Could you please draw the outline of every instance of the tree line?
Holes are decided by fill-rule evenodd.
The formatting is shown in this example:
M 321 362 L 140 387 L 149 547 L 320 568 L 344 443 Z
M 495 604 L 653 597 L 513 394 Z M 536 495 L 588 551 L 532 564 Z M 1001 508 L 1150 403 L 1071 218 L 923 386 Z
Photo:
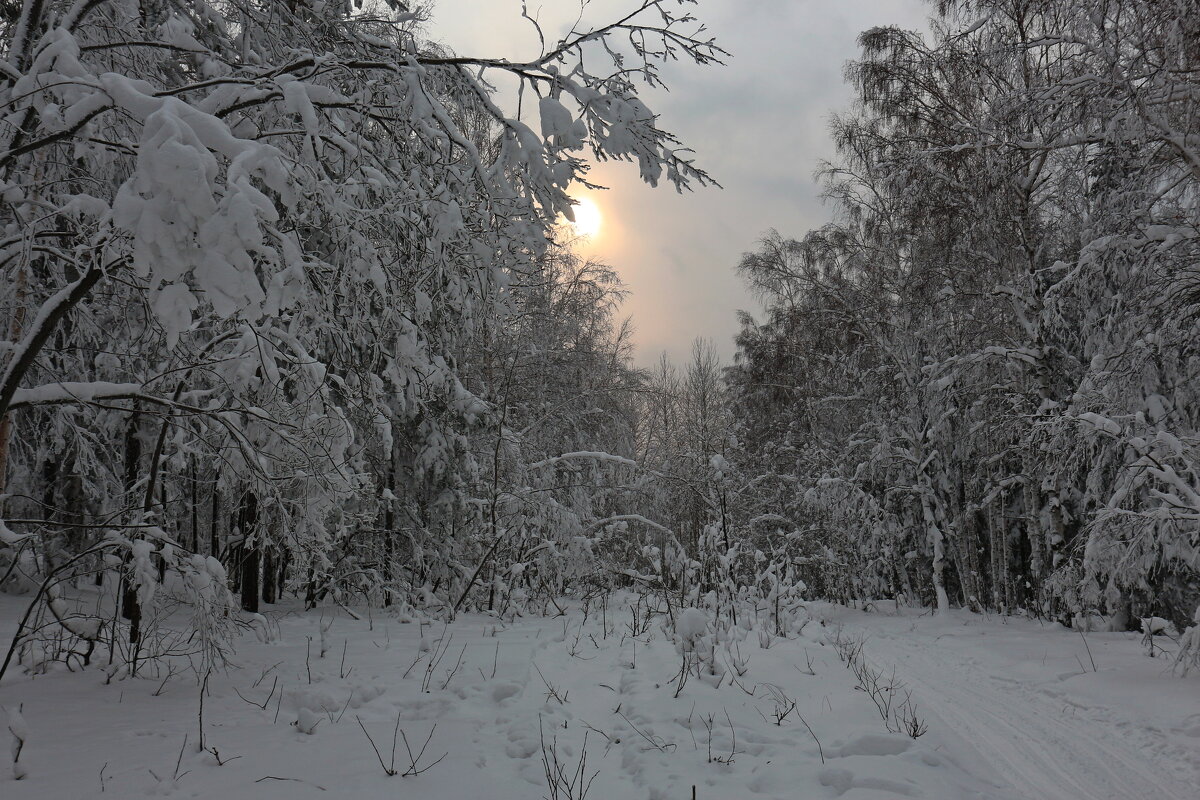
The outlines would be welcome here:
M 1010 612 L 1023 609 L 1064 619 L 1110 613 L 1119 627 L 1132 615 L 1160 614 L 1187 623 L 1200 598 L 1200 389 L 1197 304 L 1200 273 L 1200 15 L 1188 0 L 989 0 L 937 3 L 929 35 L 887 27 L 861 34 L 862 55 L 845 69 L 856 105 L 831 123 L 838 157 L 820 170 L 835 221 L 796 238 L 771 232 L 738 266 L 767 309 L 763 321 L 744 317 L 737 362 L 728 374 L 744 472 L 761 477 L 743 515 L 780 514 L 777 535 L 797 534 L 818 550 L 823 591 L 870 597 L 906 595 L 946 608 L 951 603 Z
M 685 189 L 712 181 L 639 96 L 668 60 L 717 65 L 725 55 L 684 2 L 641 0 L 605 25 L 578 23 L 556 42 L 529 16 L 544 46 L 527 62 L 453 53 L 423 36 L 429 10 L 418 4 L 309 3 L 302 0 L 25 0 L 4 6 L 0 87 L 0 168 L 5 348 L 0 382 L 1 588 L 34 595 L 8 656 L 29 665 L 106 649 L 110 663 L 129 664 L 179 645 L 163 622 L 190 608 L 200 635 L 187 644 L 206 657 L 220 658 L 225 626 L 289 591 L 308 601 L 426 608 L 450 616 L 465 608 L 517 609 L 552 598 L 591 567 L 614 516 L 628 523 L 635 480 L 629 330 L 614 314 L 623 290 L 613 269 L 575 256 L 561 221 L 572 216 L 569 188 L 588 184 L 589 159 L 631 161 L 646 182 Z M 495 88 L 507 79 L 518 88 L 512 98 Z
M 555 612 L 562 596 L 627 585 L 736 615 L 748 599 L 770 610 L 781 632 L 798 598 L 879 599 L 1074 618 L 1159 614 L 1187 621 L 1200 596 L 1199 331 L 1200 21 L 1187 0 L 936 2 L 928 34 L 878 27 L 861 35 L 862 55 L 845 70 L 857 102 L 831 124 L 838 157 L 820 170 L 834 221 L 797 239 L 772 232 L 737 266 L 765 306 L 761 320 L 744 314 L 735 363 L 725 368 L 702 340 L 687 364 L 634 368 L 631 326 L 618 315 L 625 289 L 614 268 L 579 257 L 561 223 L 592 159 L 635 162 L 644 180 L 683 189 L 713 183 L 642 99 L 668 60 L 717 65 L 725 54 L 681 1 L 642 0 L 611 24 L 575 27 L 528 63 L 453 53 L 423 37 L 426 8 L 264 0 L 27 0 L 4 7 L 0 88 L 0 213 L 5 337 L 0 386 L 0 589 L 32 596 L 1 669 L 103 657 L 122 667 L 168 652 L 221 660 L 231 631 L 282 596 L 434 614 Z M 513 117 L 495 87 L 501 75 L 519 85 Z

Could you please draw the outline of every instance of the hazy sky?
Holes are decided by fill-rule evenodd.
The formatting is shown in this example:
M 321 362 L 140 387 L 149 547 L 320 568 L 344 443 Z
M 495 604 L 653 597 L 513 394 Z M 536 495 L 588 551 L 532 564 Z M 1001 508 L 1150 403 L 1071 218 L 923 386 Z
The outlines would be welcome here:
M 637 332 L 637 363 L 648 366 L 665 350 L 676 361 L 686 360 L 694 337 L 708 336 L 726 361 L 733 356 L 737 309 L 759 310 L 734 271 L 742 253 L 751 249 L 769 228 L 796 237 L 829 219 L 812 174 L 821 160 L 833 156 L 827 129 L 830 112 L 848 107 L 851 98 L 841 78 L 844 62 L 857 56 L 856 37 L 865 28 L 889 24 L 923 29 L 927 7 L 919 0 L 703 0 L 692 9 L 731 56 L 724 67 L 673 66 L 665 72 L 671 91 L 646 94 L 647 105 L 661 116 L 661 126 L 677 134 L 722 186 L 679 195 L 669 186 L 649 187 L 638 181 L 636 164 L 610 163 L 595 168 L 589 177 L 611 189 L 591 194 L 603 215 L 603 228 L 587 251 L 617 268 L 632 292 L 623 310 L 633 317 Z M 520 0 L 438 0 L 428 33 L 461 54 L 526 60 L 540 52 L 533 28 L 520 18 Z M 543 0 L 539 16 L 549 40 L 558 38 L 578 13 L 578 0 Z M 592 0 L 585 20 L 608 22 L 638 0 Z M 531 14 L 540 6 L 529 0 Z

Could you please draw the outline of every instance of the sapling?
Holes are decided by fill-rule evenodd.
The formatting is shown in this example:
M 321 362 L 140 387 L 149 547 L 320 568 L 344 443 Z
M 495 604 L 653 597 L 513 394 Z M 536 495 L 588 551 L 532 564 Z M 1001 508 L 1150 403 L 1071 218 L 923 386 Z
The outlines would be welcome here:
M 1191 668 L 1200 667 L 1200 605 L 1198 605 L 1192 618 L 1193 624 L 1186 628 L 1179 641 L 1179 649 L 1176 656 L 1173 668 L 1181 671 L 1182 675 L 1186 677 Z
M 792 713 L 796 711 L 796 701 L 791 698 L 778 686 L 771 684 L 764 684 L 767 688 L 772 697 L 774 704 L 774 709 L 770 716 L 776 726 L 782 726 L 782 724 Z M 760 710 L 760 716 L 766 719 Z
M 446 690 L 460 669 L 462 665 L 466 647 L 466 643 L 461 648 L 460 653 L 454 666 L 452 669 L 447 670 L 447 675 L 441 686 L 442 691 Z
M 431 686 L 434 673 L 446 654 L 453 638 L 453 634 L 446 635 L 443 629 L 443 636 L 434 641 L 433 649 L 422 679 L 421 691 L 428 694 L 431 690 Z M 459 660 L 454 669 L 449 672 L 447 679 L 442 688 L 446 687 L 460 666 L 463 653 L 460 652 Z
M 223 758 L 216 747 L 207 742 L 204 729 L 204 699 L 208 691 L 208 682 L 211 672 L 211 666 L 207 669 L 200 684 L 198 715 L 199 742 L 197 752 L 207 752 L 212 755 L 218 766 L 223 766 L 230 761 L 240 758 L 242 756 L 235 756 L 231 758 Z M 282 698 L 282 690 L 279 697 Z
M 550 745 L 546 743 L 542 721 L 539 716 L 539 734 L 541 746 L 544 774 L 549 791 L 548 800 L 585 800 L 593 781 L 598 774 L 598 770 L 587 776 L 587 731 L 585 731 L 580 755 L 573 768 L 569 763 L 560 760 L 556 734 L 552 739 Z
M 655 749 L 663 753 L 673 752 L 678 746 L 673 742 L 668 742 L 661 740 L 655 735 L 639 729 L 625 714 L 620 711 L 620 705 L 614 713 L 622 719 L 635 732 L 647 742 Z
M 1163 649 L 1155 644 L 1154 637 L 1158 635 L 1170 637 L 1171 633 L 1174 629 L 1170 621 L 1160 617 L 1153 616 L 1139 619 L 1142 635 L 1141 643 L 1147 648 L 1147 656 L 1156 657 L 1156 649 Z
M 710 714 L 701 718 L 707 732 L 707 759 L 709 763 L 719 763 L 727 766 L 733 764 L 739 752 L 736 748 L 736 732 L 727 709 L 725 709 L 725 716 L 731 735 L 731 742 L 729 754 L 723 755 L 714 755 L 712 750 L 713 740 L 713 732 L 715 721 L 715 714 Z
M 278 675 L 274 679 L 269 695 L 260 703 L 256 702 L 247 698 L 234 686 L 235 693 L 246 703 L 264 710 L 273 698 L 278 687 Z
M 726 646 L 726 653 L 728 661 L 730 665 L 736 673 L 738 677 L 743 677 L 748 671 L 749 658 L 742 655 L 739 647 L 736 641 L 729 641 Z
M 157 697 L 163 694 L 166 686 L 169 681 L 177 672 L 173 664 L 167 663 L 167 674 L 162 681 L 152 696 Z
M 400 727 L 401 715 L 398 711 L 393 733 L 393 739 L 389 762 L 385 763 L 382 755 L 372 737 L 366 728 L 360 717 L 356 716 L 356 720 L 366 736 L 385 774 L 391 777 L 398 775 L 405 777 L 419 775 L 435 766 L 448 755 L 447 751 L 432 762 L 420 767 L 420 762 L 436 730 L 436 722 L 432 727 L 423 744 L 414 756 L 405 733 Z M 398 741 L 403 741 L 409 761 L 409 766 L 401 773 L 396 766 L 396 750 Z
M 551 699 L 555 700 L 560 704 L 566 704 L 569 692 L 564 692 L 560 693 L 558 689 L 547 680 L 535 662 L 531 662 L 534 668 L 547 690 L 546 698 L 547 702 Z
M 14 710 L 7 711 L 7 728 L 12 738 L 10 746 L 10 752 L 12 760 L 12 772 L 15 780 L 21 780 L 27 776 L 27 772 L 20 762 L 20 756 L 29 737 L 29 730 L 23 716 L 23 703 Z
M 186 733 L 177 757 L 173 772 L 169 780 L 159 776 L 152 770 L 148 770 L 153 777 L 161 784 L 169 784 L 168 791 L 178 787 L 178 781 L 191 771 L 181 772 L 182 758 L 187 745 L 188 738 Z
M 323 614 L 319 624 L 319 658 L 324 659 L 328 650 L 328 635 L 336 618 L 332 616 L 327 624 L 325 623 Z
M 306 655 L 305 662 L 307 678 L 309 684 L 312 685 L 311 658 L 311 650 L 312 636 L 306 636 Z
M 261 671 L 258 679 L 256 679 L 251 688 L 256 688 L 266 679 L 264 678 L 285 662 L 279 661 L 270 667 Z

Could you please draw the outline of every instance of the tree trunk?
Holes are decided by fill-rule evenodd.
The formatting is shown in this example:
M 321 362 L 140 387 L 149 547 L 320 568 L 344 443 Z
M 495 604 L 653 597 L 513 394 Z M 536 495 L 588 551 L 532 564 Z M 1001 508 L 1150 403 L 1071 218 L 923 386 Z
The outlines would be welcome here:
M 199 553 L 198 509 L 199 499 L 195 453 L 189 455 L 189 472 L 191 493 L 190 512 L 191 544 L 192 553 Z
M 385 500 L 384 525 L 384 568 L 383 572 L 385 581 L 384 598 L 384 607 L 390 607 L 393 603 L 393 591 L 395 551 L 395 513 L 391 500 Z M 396 454 L 396 449 L 393 445 L 389 461 L 389 467 L 386 473 L 387 489 L 391 492 L 395 490 Z
M 262 550 L 262 591 L 261 595 L 263 603 L 272 604 L 276 603 L 276 572 L 273 551 L 269 548 Z
M 221 552 L 219 534 L 219 527 L 221 494 L 219 489 L 220 473 L 217 469 L 214 474 L 211 498 L 210 535 L 210 556 L 219 559 Z
M 948 613 L 949 609 L 949 602 L 944 581 L 945 555 L 945 545 L 943 531 L 939 525 L 930 499 L 926 493 L 922 491 L 921 502 L 924 520 L 927 530 L 927 534 L 933 550 L 933 583 L 936 594 L 938 615 Z
M 241 607 L 248 612 L 257 613 L 259 609 L 259 575 L 261 555 L 261 543 L 257 541 L 255 530 L 258 512 L 256 495 L 251 491 L 245 491 L 239 510 L 239 527 L 242 538 L 240 566 Z
M 127 494 L 131 494 L 137 480 L 141 457 L 140 414 L 138 402 L 134 400 L 132 404 L 132 412 L 126 432 L 124 445 L 125 469 L 124 481 Z M 121 616 L 130 622 L 129 643 L 136 645 L 140 639 L 141 610 L 138 602 L 137 587 L 128 571 L 130 556 L 127 552 L 124 561 L 126 568 L 122 573 L 121 588 Z
M 26 296 L 26 272 L 23 268 L 18 274 L 15 283 L 15 298 L 17 302 L 17 306 L 13 313 L 9 328 L 9 341 L 17 342 L 23 330 L 26 311 L 24 304 Z M 7 482 L 7 471 L 9 447 L 12 429 L 12 419 L 10 414 L 4 414 L 0 419 L 0 493 L 3 493 Z
M 285 550 L 281 555 L 278 565 L 276 580 L 276 599 L 280 598 L 285 590 L 290 562 L 290 554 Z
M 316 605 L 316 587 L 315 568 L 310 566 L 308 571 L 305 596 L 305 609 L 313 609 Z

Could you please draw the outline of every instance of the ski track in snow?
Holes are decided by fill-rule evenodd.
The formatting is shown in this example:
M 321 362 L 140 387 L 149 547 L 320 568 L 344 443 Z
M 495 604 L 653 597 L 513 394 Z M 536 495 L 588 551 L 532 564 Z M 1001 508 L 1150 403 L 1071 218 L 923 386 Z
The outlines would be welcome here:
M 896 675 L 912 692 L 920 710 L 930 716 L 930 726 L 945 725 L 962 744 L 970 747 L 1018 792 L 1032 800 L 1128 800 L 1151 797 L 1166 800 L 1193 800 L 1199 795 L 1197 754 L 1174 747 L 1160 729 L 1133 724 L 1101 706 L 1083 707 L 1049 688 L 1031 688 L 1028 684 L 988 672 L 995 666 L 927 639 L 905 637 L 878 630 L 869 625 L 864 654 L 876 667 L 896 668 Z

